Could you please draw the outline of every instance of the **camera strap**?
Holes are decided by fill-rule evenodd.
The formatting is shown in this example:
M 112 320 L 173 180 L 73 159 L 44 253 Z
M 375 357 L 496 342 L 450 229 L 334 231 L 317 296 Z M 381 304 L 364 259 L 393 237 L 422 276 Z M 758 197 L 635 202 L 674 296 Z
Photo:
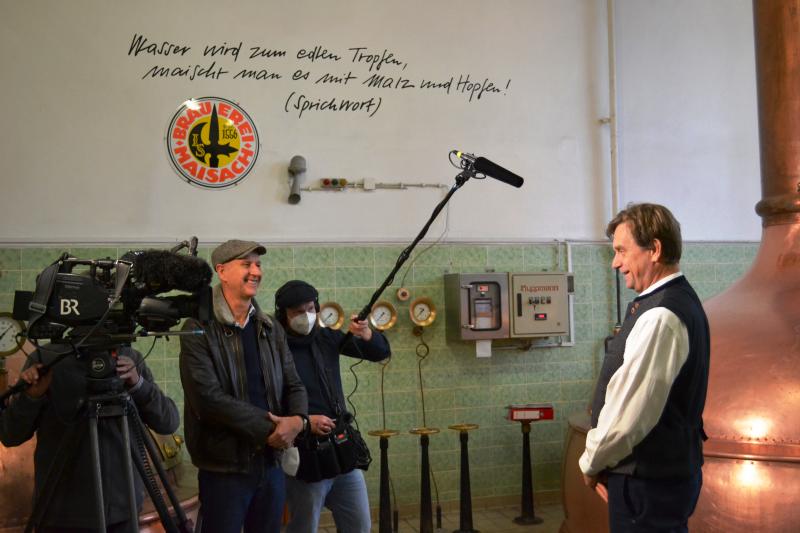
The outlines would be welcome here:
M 132 267 L 132 263 L 127 261 L 117 261 L 116 266 L 117 274 L 113 300 L 115 302 L 119 299 L 130 275 Z
M 63 260 L 70 256 L 65 252 L 53 263 L 40 273 L 37 279 L 36 289 L 32 299 L 29 304 L 29 315 L 28 330 L 30 331 L 38 320 L 42 318 L 47 311 L 47 305 L 54 287 L 57 275 L 59 271 Z

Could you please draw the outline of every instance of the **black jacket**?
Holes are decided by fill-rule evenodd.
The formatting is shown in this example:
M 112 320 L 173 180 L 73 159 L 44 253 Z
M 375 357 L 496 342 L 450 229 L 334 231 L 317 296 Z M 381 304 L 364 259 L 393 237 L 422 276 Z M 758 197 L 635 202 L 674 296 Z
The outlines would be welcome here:
M 88 363 L 69 355 L 52 368 L 53 380 L 46 394 L 40 398 L 32 399 L 23 393 L 16 396 L 0 417 L 0 440 L 6 446 L 17 446 L 29 440 L 35 432 L 37 439 L 34 461 L 36 495 L 40 494 L 46 479 L 69 435 L 75 434 L 79 440 L 73 455 L 60 462 L 65 464 L 50 504 L 46 506 L 43 524 L 50 526 L 91 528 L 96 526 L 92 478 L 94 461 L 91 457 L 88 421 L 84 408 L 87 395 Z M 123 469 L 126 451 L 117 418 L 101 418 L 98 424 L 99 447 L 106 523 L 112 524 L 128 520 L 130 513 Z M 143 422 L 158 433 L 167 434 L 176 431 L 179 425 L 179 413 L 173 401 L 162 392 L 154 382 L 152 374 L 143 362 L 140 354 L 130 348 L 120 348 L 119 354 L 129 356 L 139 365 L 139 372 L 143 379 L 139 388 L 129 394 Z M 30 356 L 26 367 L 32 362 L 50 362 L 60 353 L 72 349 L 63 345 L 49 345 Z M 137 504 L 141 504 L 143 497 L 143 484 L 135 472 Z M 132 420 L 128 420 L 132 441 L 135 434 Z
M 344 346 L 339 347 L 346 334 L 341 331 L 324 328 L 317 325 L 309 336 L 297 336 L 290 333 L 286 336 L 297 368 L 301 370 L 300 374 L 309 396 L 309 414 L 322 414 L 332 418 L 336 418 L 337 401 L 340 410 L 344 412 L 346 408 L 340 369 L 340 354 L 355 358 L 376 362 L 384 360 L 391 355 L 389 342 L 381 332 L 374 331 L 369 342 L 353 336 Z M 329 400 L 325 391 L 322 379 L 326 380 L 334 397 Z M 324 373 L 324 378 L 317 373 L 315 359 L 320 362 Z
M 265 411 L 249 402 L 241 333 L 225 300 L 220 286 L 215 286 L 213 292 L 214 317 L 206 327 L 204 336 L 181 336 L 180 370 L 185 399 L 184 420 L 187 447 L 193 463 L 199 468 L 211 471 L 246 473 L 255 454 L 264 452 L 267 438 L 274 428 Z M 283 329 L 275 320 L 263 313 L 253 301 L 256 311 L 249 319 L 256 321 L 256 327 L 260 360 L 270 411 L 278 416 L 307 415 L 306 391 L 296 372 Z M 194 319 L 188 319 L 183 330 L 203 329 L 203 325 Z

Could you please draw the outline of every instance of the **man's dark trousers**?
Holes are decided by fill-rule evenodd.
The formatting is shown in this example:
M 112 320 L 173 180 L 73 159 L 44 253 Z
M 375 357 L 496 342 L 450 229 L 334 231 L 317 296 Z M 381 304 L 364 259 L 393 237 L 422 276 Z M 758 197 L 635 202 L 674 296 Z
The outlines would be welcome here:
M 660 479 L 644 479 L 622 474 L 609 474 L 608 481 L 609 519 L 611 533 L 688 533 L 688 519 L 694 511 L 699 495 L 702 482 L 702 472 L 698 471 L 694 477 L 687 479 L 670 480 Z
M 280 529 L 285 499 L 285 477 L 281 468 L 270 458 L 256 456 L 249 474 L 230 474 L 210 472 L 202 470 L 198 472 L 200 499 L 201 503 L 198 533 L 240 533 L 243 527 L 244 533 L 278 533 Z

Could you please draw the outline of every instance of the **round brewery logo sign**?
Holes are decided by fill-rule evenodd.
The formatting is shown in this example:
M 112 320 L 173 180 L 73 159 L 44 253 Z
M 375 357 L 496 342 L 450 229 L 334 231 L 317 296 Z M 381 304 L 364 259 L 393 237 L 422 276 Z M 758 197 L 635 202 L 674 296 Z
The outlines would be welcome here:
M 192 184 L 206 188 L 219 189 L 235 185 L 245 178 L 255 164 L 259 149 L 259 137 L 252 119 L 239 105 L 226 99 L 215 97 L 204 97 L 190 100 L 183 103 L 170 122 L 167 133 L 166 142 L 171 163 L 182 178 Z

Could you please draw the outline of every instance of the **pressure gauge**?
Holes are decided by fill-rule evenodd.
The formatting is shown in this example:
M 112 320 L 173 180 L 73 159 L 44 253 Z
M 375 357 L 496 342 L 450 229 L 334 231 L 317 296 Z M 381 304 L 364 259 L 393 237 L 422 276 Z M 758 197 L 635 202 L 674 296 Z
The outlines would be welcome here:
M 409 309 L 410 317 L 413 323 L 419 326 L 427 326 L 433 323 L 436 317 L 436 310 L 434 305 L 430 298 L 426 297 L 420 297 L 411 302 Z
M 9 312 L 4 312 L 0 314 L 0 357 L 4 357 L 15 353 L 23 347 L 25 340 L 21 334 L 24 330 L 24 324 L 20 321 L 13 318 Z
M 342 326 L 344 322 L 344 311 L 340 305 L 332 301 L 324 303 L 320 306 L 320 310 L 318 316 L 318 321 L 321 326 L 329 328 L 333 330 L 339 330 Z
M 378 301 L 373 306 L 369 318 L 370 324 L 377 330 L 383 331 L 393 327 L 397 319 L 397 314 L 393 305 L 387 301 Z

